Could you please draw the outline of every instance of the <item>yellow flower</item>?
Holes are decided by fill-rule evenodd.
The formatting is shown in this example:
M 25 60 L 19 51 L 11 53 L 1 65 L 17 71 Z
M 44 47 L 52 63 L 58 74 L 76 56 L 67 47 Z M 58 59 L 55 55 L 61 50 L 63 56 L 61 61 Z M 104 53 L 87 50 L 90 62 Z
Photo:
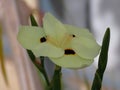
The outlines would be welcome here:
M 96 41 L 92 35 L 87 29 L 75 27 L 70 25 L 63 24 L 59 21 L 53 16 L 49 13 L 46 13 L 43 19 L 43 29 L 42 27 L 28 26 L 21 26 L 18 35 L 18 40 L 23 47 L 30 50 L 34 53 L 36 57 L 43 56 L 49 57 L 54 63 L 62 67 L 69 68 L 82 68 L 91 65 L 94 60 L 94 58 L 98 55 L 100 48 L 100 47 L 96 42 Z

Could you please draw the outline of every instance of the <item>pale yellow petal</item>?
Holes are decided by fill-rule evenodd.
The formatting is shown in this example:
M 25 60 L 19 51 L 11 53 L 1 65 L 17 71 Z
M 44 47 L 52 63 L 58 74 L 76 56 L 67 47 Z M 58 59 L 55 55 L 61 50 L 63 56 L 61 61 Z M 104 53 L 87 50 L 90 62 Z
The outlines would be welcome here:
M 43 29 L 39 27 L 27 26 L 22 26 L 19 28 L 19 32 L 17 38 L 19 42 L 23 47 L 27 49 L 31 49 L 35 47 L 39 44 L 41 43 L 40 40 L 41 38 L 45 37 L 45 34 Z
M 50 38 L 51 38 L 57 42 L 59 45 L 64 39 L 66 38 L 64 38 L 67 31 L 66 30 L 63 24 L 53 16 L 49 13 L 46 13 L 43 19 L 43 27 L 45 30 L 46 35 Z
M 94 60 L 92 60 L 84 59 L 80 57 L 77 55 L 64 55 L 63 57 L 57 58 L 51 58 L 50 56 L 50 58 L 53 62 L 54 63 L 57 65 L 58 65 L 65 68 L 71 68 L 75 69 L 76 68 L 77 69 L 78 67 L 78 69 L 86 67 L 92 64 Z
M 64 24 L 66 25 L 64 25 L 69 34 L 74 35 L 77 37 L 85 37 L 90 39 L 94 39 L 93 34 L 92 36 L 92 32 L 91 34 L 88 29 L 76 27 L 75 26 Z
M 35 55 L 37 57 L 41 56 L 54 57 L 60 57 L 64 55 L 64 50 L 60 48 L 56 47 L 53 45 L 47 42 L 46 42 L 44 43 L 43 43 L 39 45 L 33 49 L 32 50 L 32 51 Z
M 73 37 L 71 44 L 72 44 L 72 48 L 77 54 L 83 58 L 89 59 L 93 59 L 94 58 L 98 55 L 100 48 L 100 46 L 95 42 L 97 41 L 87 38 L 81 37 L 77 38 L 78 37 L 74 38 Z

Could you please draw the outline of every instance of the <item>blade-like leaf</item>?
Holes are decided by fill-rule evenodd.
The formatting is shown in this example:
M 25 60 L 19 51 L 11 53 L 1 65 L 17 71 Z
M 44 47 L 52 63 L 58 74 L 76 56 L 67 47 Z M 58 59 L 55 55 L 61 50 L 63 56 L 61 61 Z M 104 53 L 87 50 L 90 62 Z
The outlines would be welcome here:
M 31 25 L 34 26 L 38 26 L 38 25 L 33 15 L 31 13 L 30 17 Z M 35 56 L 32 52 L 31 50 L 27 50 L 27 52 L 29 56 L 33 63 L 34 61 L 35 63 Z
M 39 73 L 42 73 L 43 74 L 46 81 L 47 85 L 49 85 L 49 82 L 47 74 L 45 70 L 44 63 L 44 58 L 42 57 L 41 63 L 36 62 L 36 59 L 33 53 L 31 52 L 33 51 L 27 50 L 27 52 L 32 62 L 37 69 L 37 73 L 39 69 Z
M 35 60 L 35 56 L 32 52 L 31 50 L 27 50 L 27 52 L 30 58 L 34 63 Z
M 40 71 L 36 66 L 34 63 L 35 68 L 37 72 L 42 85 L 44 89 L 44 90 L 48 90 L 47 84 L 45 79 L 43 75 Z
M 37 63 L 36 61 L 36 57 L 35 56 L 32 52 L 31 50 L 27 50 L 27 52 L 30 58 L 34 65 L 38 68 L 40 74 L 40 72 L 43 74 L 46 81 L 47 85 L 49 85 L 49 82 L 47 74 L 45 70 L 44 63 L 44 57 L 40 57 L 41 63 Z M 38 25 L 33 15 L 31 13 L 30 17 L 31 25 L 34 26 L 38 26 Z
M 49 90 L 61 90 L 61 73 L 62 75 L 61 71 L 61 67 L 60 67 L 56 65 L 56 66 L 52 80 L 50 84 Z
M 38 25 L 33 15 L 31 13 L 30 17 L 31 25 L 34 26 L 38 26 Z
M 102 44 L 101 52 L 99 57 L 98 68 L 96 71 L 94 79 L 91 90 L 100 90 L 101 89 L 102 81 L 105 69 L 106 69 L 107 61 L 108 57 L 108 53 L 110 38 L 110 30 L 108 27 L 107 29 L 104 36 Z
M 2 69 L 2 73 L 4 77 L 6 83 L 8 86 L 8 80 L 5 67 L 4 58 L 3 53 L 2 40 L 2 29 L 0 25 L 0 64 L 2 65 L 0 65 Z

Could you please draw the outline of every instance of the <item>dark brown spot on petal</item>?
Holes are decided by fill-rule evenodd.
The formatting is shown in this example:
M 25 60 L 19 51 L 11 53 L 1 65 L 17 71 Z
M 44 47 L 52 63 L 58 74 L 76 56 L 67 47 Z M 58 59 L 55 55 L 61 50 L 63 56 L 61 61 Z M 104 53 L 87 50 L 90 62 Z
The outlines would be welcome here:
M 73 33 L 72 37 L 76 37 Z
M 41 38 L 40 39 L 41 44 L 42 42 L 46 42 L 46 38 L 45 37 L 43 37 Z
M 65 50 L 64 54 L 67 55 L 74 55 L 75 53 L 75 51 L 71 49 L 65 49 Z

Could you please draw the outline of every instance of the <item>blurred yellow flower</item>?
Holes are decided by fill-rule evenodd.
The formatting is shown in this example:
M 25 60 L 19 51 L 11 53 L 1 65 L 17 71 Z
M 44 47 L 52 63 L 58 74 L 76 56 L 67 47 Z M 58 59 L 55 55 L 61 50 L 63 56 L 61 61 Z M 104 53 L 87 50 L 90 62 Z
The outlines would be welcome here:
M 54 63 L 62 67 L 69 68 L 82 68 L 91 65 L 94 60 L 94 58 L 98 55 L 100 48 L 100 47 L 96 42 L 96 41 L 92 35 L 87 29 L 75 27 L 70 25 L 63 24 L 53 16 L 49 13 L 46 13 L 43 19 L 43 29 L 42 27 L 28 26 L 21 26 L 18 35 L 18 40 L 23 47 L 30 50 L 34 53 L 36 57 L 42 56 L 46 56 L 50 58 Z

